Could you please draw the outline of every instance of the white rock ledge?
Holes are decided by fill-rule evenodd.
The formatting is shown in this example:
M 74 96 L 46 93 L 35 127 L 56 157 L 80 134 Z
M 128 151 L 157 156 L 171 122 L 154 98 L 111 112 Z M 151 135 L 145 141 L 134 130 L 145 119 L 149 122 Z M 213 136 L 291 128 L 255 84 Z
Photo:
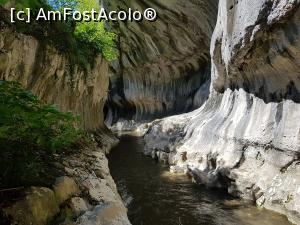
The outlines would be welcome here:
M 170 117 L 153 122 L 145 136 L 146 143 L 145 153 L 151 155 L 160 155 L 156 152 L 164 152 L 168 154 L 168 160 L 172 171 L 179 172 L 190 170 L 196 181 L 211 186 L 226 187 L 232 195 L 253 200 L 259 205 L 287 215 L 290 221 L 300 225 L 300 93 L 300 17 L 299 0 L 280 0 L 276 1 L 258 0 L 249 1 L 245 0 L 224 0 L 219 3 L 218 19 L 211 45 L 212 67 L 212 78 L 210 90 L 210 97 L 202 107 L 188 114 Z

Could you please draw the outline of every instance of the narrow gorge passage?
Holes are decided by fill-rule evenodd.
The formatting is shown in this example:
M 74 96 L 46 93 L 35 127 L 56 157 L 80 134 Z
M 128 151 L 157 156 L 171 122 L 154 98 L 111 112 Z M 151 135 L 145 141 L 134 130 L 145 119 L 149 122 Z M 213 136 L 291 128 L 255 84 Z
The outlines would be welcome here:
M 143 154 L 144 142 L 143 138 L 125 135 L 120 138 L 120 142 L 112 151 L 109 157 L 109 164 L 111 173 L 117 185 L 118 190 L 128 208 L 129 219 L 133 225 L 210 225 L 286 225 L 290 224 L 284 216 L 272 212 L 264 209 L 259 209 L 251 205 L 232 198 L 228 194 L 217 191 L 207 190 L 206 188 L 194 185 L 186 175 L 172 174 L 169 171 L 168 166 L 157 162 L 147 157 Z
M 300 224 L 300 0 L 67 0 L 0 0 L 0 225 L 275 225 Z M 136 137 L 124 132 L 133 132 L 144 137 Z M 118 139 L 114 132 L 122 134 Z

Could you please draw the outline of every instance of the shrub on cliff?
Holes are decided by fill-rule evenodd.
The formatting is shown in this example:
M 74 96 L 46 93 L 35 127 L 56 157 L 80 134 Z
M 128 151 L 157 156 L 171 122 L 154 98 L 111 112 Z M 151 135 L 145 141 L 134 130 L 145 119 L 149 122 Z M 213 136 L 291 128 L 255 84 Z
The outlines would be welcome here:
M 20 142 L 33 146 L 54 152 L 60 149 L 67 148 L 78 139 L 80 132 L 74 126 L 76 119 L 71 113 L 62 113 L 53 106 L 41 103 L 31 92 L 23 90 L 19 84 L 14 82 L 10 82 L 0 81 L 0 139 L 4 139 L 10 142 Z
M 116 59 L 118 54 L 115 41 L 116 39 L 116 34 L 109 32 L 105 30 L 105 21 L 99 22 L 91 21 L 89 22 L 81 22 L 76 24 L 75 30 L 75 34 L 77 38 L 81 41 L 92 47 L 93 47 L 97 50 L 102 52 L 102 54 L 106 59 L 110 61 Z M 96 0 L 83 0 L 79 1 L 76 1 L 76 5 L 75 8 L 82 12 L 86 11 L 90 11 L 93 9 L 99 11 L 100 9 L 99 2 Z M 59 1 L 61 0 L 56 0 Z
M 114 33 L 105 31 L 104 26 L 105 24 L 102 22 L 91 22 L 87 23 L 85 22 L 81 22 L 76 25 L 75 32 L 76 37 L 85 45 L 91 47 L 89 48 L 94 48 L 98 51 L 102 53 L 102 54 L 106 60 L 111 61 L 116 59 L 118 55 L 115 42 L 116 36 Z
M 67 21 L 46 22 L 44 21 L 33 21 L 29 24 L 18 20 L 14 25 L 18 31 L 27 34 L 32 35 L 44 42 L 47 41 L 52 43 L 63 52 L 69 54 L 71 58 L 77 58 L 72 62 L 85 66 L 89 63 L 93 62 L 96 53 L 101 53 L 106 60 L 111 61 L 117 59 L 118 53 L 116 42 L 116 34 L 105 29 L 105 21 L 97 22 L 93 21 L 87 22 L 79 22 L 75 23 L 71 18 Z M 69 8 L 83 12 L 84 11 L 90 11 L 91 9 L 100 10 L 99 2 L 96 0 L 22 0 L 16 0 L 15 7 L 20 10 L 22 9 L 29 8 L 35 12 L 41 8 L 45 10 L 62 10 L 62 8 Z M 0 0 L 0 6 L 2 6 L 12 0 Z M 3 20 L 3 15 L 0 14 L 0 20 Z M 10 21 L 7 17 L 8 24 L 11 25 Z
M 105 26 L 105 21 L 99 22 L 92 21 L 88 22 L 78 22 L 75 24 L 70 23 L 70 20 L 68 24 L 70 26 L 74 26 L 74 34 L 77 40 L 86 47 L 93 48 L 98 51 L 101 52 L 105 59 L 109 61 L 117 59 L 118 54 L 116 43 L 116 34 L 112 32 L 106 31 Z M 54 8 L 62 11 L 62 8 L 71 8 L 75 10 L 81 11 L 81 12 L 94 10 L 99 11 L 100 9 L 99 1 L 95 0 L 48 0 L 49 4 Z
M 0 186 L 5 187 L 13 185 L 30 184 L 43 179 L 42 175 L 46 173 L 46 169 L 47 160 L 51 158 L 52 153 L 68 149 L 75 143 L 79 141 L 82 136 L 82 132 L 74 126 L 77 120 L 71 113 L 63 113 L 59 111 L 54 107 L 41 102 L 30 92 L 23 90 L 20 85 L 14 82 L 10 82 L 0 81 L 0 169 L 1 173 L 0 182 Z
M 116 34 L 105 30 L 105 21 L 99 22 L 92 21 L 86 22 L 77 22 L 74 27 L 74 34 L 78 41 L 90 48 L 93 48 L 102 53 L 105 59 L 109 61 L 116 59 L 118 55 L 118 52 L 116 46 Z M 100 8 L 99 1 L 95 0 L 48 0 L 51 6 L 59 10 L 63 8 L 71 8 L 82 12 L 86 11 L 90 11 L 93 9 L 99 12 Z

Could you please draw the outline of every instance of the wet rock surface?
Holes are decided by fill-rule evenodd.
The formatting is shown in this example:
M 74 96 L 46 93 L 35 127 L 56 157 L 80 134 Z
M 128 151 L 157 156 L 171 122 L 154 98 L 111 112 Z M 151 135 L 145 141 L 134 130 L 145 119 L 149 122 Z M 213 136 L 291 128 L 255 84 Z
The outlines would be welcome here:
M 84 147 L 68 156 L 64 157 L 63 161 L 57 160 L 56 165 L 63 169 L 65 175 L 57 178 L 52 188 L 40 187 L 31 187 L 26 193 L 24 198 L 14 203 L 5 210 L 5 213 L 12 218 L 12 224 L 31 225 L 53 224 L 104 225 L 108 224 L 119 225 L 130 225 L 127 215 L 127 210 L 122 201 L 117 191 L 116 186 L 110 174 L 107 159 L 105 155 L 117 141 L 116 138 L 104 133 L 98 135 L 97 139 L 102 144 L 101 148 L 95 143 L 91 145 Z
M 66 173 L 75 178 L 80 188 L 82 194 L 80 196 L 87 199 L 87 210 L 81 210 L 80 216 L 76 220 L 75 224 L 84 225 L 103 225 L 107 224 L 120 225 L 131 225 L 127 217 L 127 210 L 122 201 L 117 191 L 116 186 L 110 174 L 107 159 L 104 153 L 108 152 L 117 141 L 116 138 L 103 134 L 98 137 L 98 141 L 102 143 L 102 148 L 88 149 L 76 155 L 71 156 L 67 161 L 78 164 L 74 167 L 65 167 Z M 78 211 L 76 208 L 75 213 Z
M 95 207 L 92 211 L 89 211 L 80 217 L 76 224 L 81 225 L 130 225 L 130 222 L 128 221 L 127 214 L 127 209 L 122 205 L 124 204 L 110 203 L 105 203 Z
M 109 164 L 112 175 L 117 185 L 117 187 L 128 209 L 128 215 L 133 225 L 172 225 L 176 224 L 193 225 L 255 225 L 291 225 L 286 218 L 286 217 L 265 209 L 254 207 L 251 202 L 233 198 L 222 190 L 214 188 L 208 188 L 203 185 L 199 186 L 191 182 L 191 178 L 185 174 L 179 173 L 175 174 L 168 171 L 168 166 L 163 163 L 159 163 L 143 154 L 144 141 L 142 137 L 131 136 L 132 134 L 121 136 L 119 144 L 114 148 L 109 156 Z M 204 177 L 208 175 L 203 172 Z M 183 160 L 186 159 L 182 154 Z
M 299 99 L 300 81 L 299 76 L 300 66 L 298 57 L 300 53 L 300 17 L 299 1 L 228 1 L 220 1 L 218 18 L 211 45 L 212 65 L 212 74 L 209 98 L 203 106 L 191 113 L 167 118 L 153 123 L 145 136 L 146 144 L 145 150 L 147 154 L 158 151 L 169 152 L 169 162 L 173 171 L 201 171 L 200 175 L 194 172 L 195 180 L 209 185 L 213 184 L 209 178 L 212 173 L 225 180 L 228 192 L 234 195 L 252 200 L 259 205 L 287 215 L 292 222 L 300 224 L 299 182 L 300 122 L 300 112 Z M 166 141 L 158 142 L 161 136 Z M 203 171 L 207 174 L 203 178 Z
M 217 13 L 216 1 L 129 1 L 118 0 L 108 4 L 108 8 L 133 7 L 139 9 L 150 7 L 156 8 L 160 16 L 156 23 L 138 23 L 118 24 L 116 28 L 120 35 L 120 60 L 111 65 L 111 77 L 108 81 L 108 63 L 99 56 L 95 58 L 94 64 L 85 71 L 76 67 L 71 70 L 69 59 L 50 45 L 43 45 L 31 36 L 20 34 L 1 24 L 0 43 L 0 79 L 16 80 L 47 102 L 56 104 L 63 111 L 71 111 L 81 116 L 83 128 L 93 130 L 104 127 L 103 109 L 109 85 L 109 101 L 105 108 L 107 123 L 111 124 L 123 119 L 144 120 L 187 111 L 196 107 L 201 107 L 190 113 L 154 121 L 145 135 L 146 144 L 145 153 L 170 165 L 170 171 L 191 174 L 196 182 L 211 187 L 226 188 L 232 195 L 252 200 L 258 205 L 287 215 L 291 221 L 300 224 L 299 192 L 300 180 L 300 109 L 299 105 L 300 75 L 299 57 L 300 53 L 300 21 L 299 0 L 278 0 L 274 1 L 260 0 L 228 0 L 220 1 L 217 24 L 212 39 L 210 51 L 212 62 L 210 67 L 209 45 Z M 129 224 L 123 204 L 110 175 L 105 154 L 113 140 L 107 136 L 100 135 L 102 146 L 95 146 L 72 155 L 59 165 L 65 172 L 64 182 L 56 188 L 32 187 L 25 199 L 10 207 L 7 212 L 15 216 L 16 221 L 23 219 L 24 224 L 43 224 L 62 210 L 70 208 L 75 216 L 72 221 L 66 220 L 62 224 Z M 121 122 L 119 127 L 136 127 L 135 122 Z M 30 198 L 40 203 L 32 206 Z

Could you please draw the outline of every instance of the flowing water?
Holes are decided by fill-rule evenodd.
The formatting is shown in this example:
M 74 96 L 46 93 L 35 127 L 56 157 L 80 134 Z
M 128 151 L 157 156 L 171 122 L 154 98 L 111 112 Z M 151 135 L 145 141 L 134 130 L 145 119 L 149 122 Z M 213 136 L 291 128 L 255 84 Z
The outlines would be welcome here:
M 144 144 L 142 138 L 127 135 L 121 137 L 120 144 L 113 149 L 109 158 L 111 173 L 117 185 L 119 191 L 128 209 L 129 218 L 133 225 L 286 225 L 290 224 L 285 217 L 267 210 L 257 208 L 233 199 L 225 193 L 221 193 L 217 191 L 211 191 L 193 184 L 189 178 L 185 175 L 176 175 L 168 172 L 168 167 L 157 162 L 143 155 L 143 148 Z

